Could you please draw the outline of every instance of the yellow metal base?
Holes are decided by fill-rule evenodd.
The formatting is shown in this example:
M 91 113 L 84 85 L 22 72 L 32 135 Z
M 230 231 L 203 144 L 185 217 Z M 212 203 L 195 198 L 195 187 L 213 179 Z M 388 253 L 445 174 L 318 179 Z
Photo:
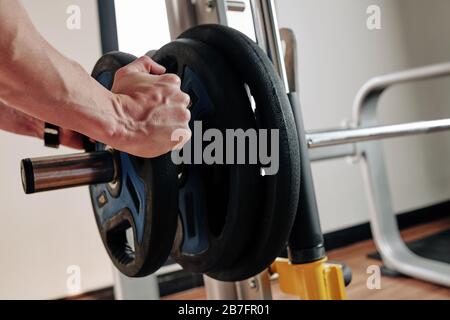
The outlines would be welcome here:
M 279 258 L 271 267 L 271 271 L 279 274 L 279 281 L 282 292 L 298 296 L 303 300 L 345 300 L 346 298 L 344 277 L 341 265 L 327 263 L 327 258 L 312 263 L 296 265 L 290 263 L 288 259 L 283 259 Z

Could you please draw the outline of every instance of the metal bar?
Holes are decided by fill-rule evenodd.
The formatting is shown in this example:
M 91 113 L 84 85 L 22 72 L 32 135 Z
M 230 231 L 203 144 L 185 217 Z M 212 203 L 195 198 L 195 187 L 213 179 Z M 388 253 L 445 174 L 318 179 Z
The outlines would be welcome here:
M 102 152 L 84 153 L 52 157 L 47 157 L 21 160 L 21 174 L 23 187 L 26 194 L 31 194 L 46 191 L 56 190 L 73 187 L 112 182 L 116 180 L 119 170 L 112 152 L 106 151 Z
M 282 28 L 280 31 L 281 40 L 285 43 L 284 61 L 286 70 L 288 85 L 289 83 L 289 92 L 298 92 L 299 87 L 297 78 L 298 62 L 297 43 L 294 31 L 290 29 L 286 28 Z
M 260 0 L 250 0 L 250 4 L 253 18 L 253 22 L 255 33 L 256 41 L 261 48 L 266 52 L 268 51 L 268 48 L 264 24 L 264 20 Z
M 176 39 L 181 33 L 197 24 L 196 13 L 195 15 L 194 5 L 192 4 L 192 0 L 166 0 L 166 8 L 168 20 L 169 27 L 172 40 Z
M 360 126 L 364 105 L 370 102 L 368 100 L 373 99 L 377 100 L 386 89 L 395 85 L 405 83 L 446 77 L 450 76 L 450 63 L 443 63 L 416 68 L 379 76 L 372 78 L 363 85 L 357 94 L 353 104 L 353 119 L 356 124 Z M 377 116 L 376 111 L 377 107 L 373 108 L 375 109 L 369 108 L 374 120 Z
M 204 280 L 207 298 L 209 300 L 237 300 L 238 298 L 237 290 L 235 282 L 224 282 L 216 280 L 205 275 L 203 276 Z
M 224 25 L 228 25 L 227 18 L 227 6 L 225 0 L 195 0 L 193 2 L 195 9 L 197 21 L 197 25 L 205 24 L 216 23 Z
M 268 271 L 265 271 L 260 274 L 254 277 L 247 280 L 236 283 L 236 287 L 237 293 L 239 300 L 271 300 L 272 298 L 271 285 L 270 276 Z
M 227 10 L 234 11 L 243 11 L 246 9 L 245 2 L 241 1 L 209 0 L 166 0 L 166 8 L 171 36 L 172 40 L 176 39 L 179 35 L 188 29 L 198 25 L 211 23 L 216 24 L 228 25 L 227 16 Z
M 266 51 L 285 86 L 287 94 L 289 91 L 289 86 L 287 74 L 285 66 L 283 50 L 281 42 L 281 38 L 279 30 L 279 26 L 276 11 L 275 0 L 253 0 L 252 7 L 255 23 L 255 32 L 258 44 Z
M 229 11 L 240 12 L 244 12 L 246 9 L 246 3 L 243 1 L 227 0 L 226 3 L 227 8 Z
M 340 145 L 328 147 L 317 148 L 309 149 L 310 162 L 313 162 L 337 159 L 349 157 L 353 157 L 357 156 L 357 149 L 355 144 L 346 144 L 344 145 Z
M 360 142 L 400 137 L 412 135 L 425 134 L 443 131 L 450 130 L 450 119 L 444 119 L 438 120 L 417 122 L 402 124 L 391 125 L 362 128 L 337 130 L 312 133 L 308 133 L 306 137 L 309 148 L 315 148 L 339 145 Z

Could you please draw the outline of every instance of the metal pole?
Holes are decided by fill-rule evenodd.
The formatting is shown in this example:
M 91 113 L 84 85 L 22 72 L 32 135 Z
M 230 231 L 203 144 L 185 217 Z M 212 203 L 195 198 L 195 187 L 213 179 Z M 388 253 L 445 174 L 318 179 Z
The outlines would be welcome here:
M 235 11 L 244 11 L 246 7 L 243 1 L 208 0 L 166 0 L 166 8 L 168 17 L 169 27 L 172 39 L 176 39 L 181 33 L 188 29 L 197 25 L 212 23 L 228 25 L 226 10 Z
M 285 86 L 287 94 L 289 91 L 289 84 L 285 64 L 283 50 L 281 43 L 281 38 L 280 34 L 275 2 L 274 0 L 251 0 L 254 19 L 255 31 L 257 41 L 260 46 L 266 51 Z
M 234 282 L 224 282 L 213 279 L 205 275 L 204 277 L 204 281 L 207 298 L 209 300 L 237 300 L 238 298 L 236 287 Z
M 348 129 L 329 131 L 324 131 L 306 134 L 306 138 L 309 148 L 315 148 L 340 145 L 345 144 L 368 141 L 379 140 L 421 134 L 425 134 L 443 131 L 450 130 L 450 119 L 438 120 L 426 121 L 392 125 L 363 128 Z
M 196 18 L 194 5 L 192 4 L 192 0 L 166 0 L 166 9 L 167 13 L 170 32 L 172 40 L 176 39 L 181 33 L 190 28 L 198 24 Z
M 100 152 L 84 153 L 51 157 L 47 157 L 21 160 L 21 177 L 25 193 L 29 194 L 66 188 L 112 182 L 116 180 L 119 170 L 113 152 L 106 151 Z

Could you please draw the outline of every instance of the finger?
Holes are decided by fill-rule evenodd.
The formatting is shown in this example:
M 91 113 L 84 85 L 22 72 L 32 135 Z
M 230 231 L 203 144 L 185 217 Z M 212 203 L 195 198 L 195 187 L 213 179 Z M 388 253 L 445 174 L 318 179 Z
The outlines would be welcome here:
M 175 103 L 176 103 L 180 105 L 185 108 L 187 108 L 190 106 L 191 100 L 190 96 L 187 94 L 181 91 L 177 93 L 171 98 Z
M 160 80 L 162 81 L 178 87 L 180 87 L 181 83 L 181 79 L 176 74 L 172 74 L 168 73 L 160 76 L 161 77 Z
M 187 125 L 191 119 L 191 112 L 187 109 L 185 107 L 175 106 L 174 107 L 168 108 L 164 108 L 163 115 L 162 113 L 162 118 L 166 120 L 165 124 L 170 125 L 178 125 L 180 124 Z
M 165 67 L 162 66 L 157 63 L 149 57 L 147 56 L 142 56 L 131 63 L 125 67 L 124 67 L 127 71 L 134 72 L 143 72 L 152 74 L 157 75 L 161 75 L 165 73 L 166 71 Z

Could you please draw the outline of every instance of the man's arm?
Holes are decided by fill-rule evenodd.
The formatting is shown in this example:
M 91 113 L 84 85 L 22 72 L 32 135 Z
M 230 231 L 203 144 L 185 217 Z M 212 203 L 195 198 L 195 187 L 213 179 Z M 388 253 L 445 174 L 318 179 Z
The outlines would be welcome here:
M 44 135 L 44 122 L 38 119 L 25 114 L 15 109 L 8 107 L 0 102 L 0 128 L 6 131 L 17 134 L 43 139 Z M 61 128 L 60 131 L 60 143 L 65 146 L 77 149 L 81 149 L 84 147 L 83 140 L 81 135 L 73 131 Z
M 184 130 L 187 139 L 190 135 L 188 124 L 190 115 L 187 109 L 189 97 L 180 91 L 180 79 L 173 75 L 163 75 L 165 69 L 147 57 L 142 57 L 119 73 L 116 77 L 112 93 L 105 89 L 87 74 L 79 64 L 65 57 L 55 49 L 38 33 L 21 4 L 15 0 L 0 0 L 0 102 L 38 119 L 75 131 L 120 150 L 144 157 L 155 157 L 168 151 L 178 143 L 170 141 L 173 130 Z

